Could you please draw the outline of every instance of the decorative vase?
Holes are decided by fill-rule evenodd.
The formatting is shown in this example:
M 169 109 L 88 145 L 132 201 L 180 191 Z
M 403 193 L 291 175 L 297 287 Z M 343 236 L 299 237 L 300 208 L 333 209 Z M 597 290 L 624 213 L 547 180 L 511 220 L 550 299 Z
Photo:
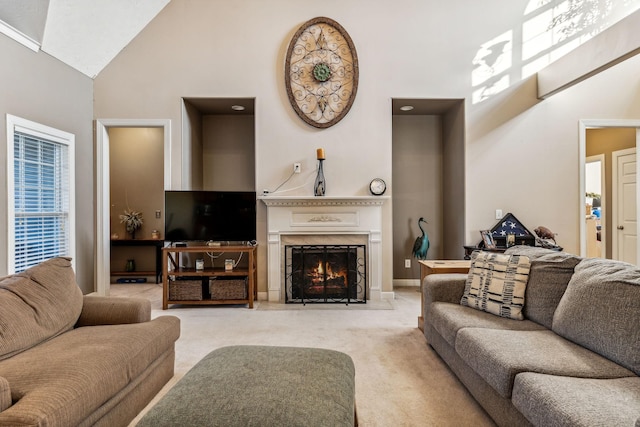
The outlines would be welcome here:
M 133 259 L 128 259 L 125 266 L 125 271 L 128 272 L 134 272 L 136 269 L 135 260 Z
M 135 237 L 136 231 L 134 228 L 134 230 L 130 232 L 130 236 L 132 237 L 129 237 L 133 240 L 135 240 Z
M 323 170 L 323 163 L 324 159 L 319 159 L 318 171 L 314 186 L 314 196 L 324 196 L 326 189 L 326 184 L 324 175 Z

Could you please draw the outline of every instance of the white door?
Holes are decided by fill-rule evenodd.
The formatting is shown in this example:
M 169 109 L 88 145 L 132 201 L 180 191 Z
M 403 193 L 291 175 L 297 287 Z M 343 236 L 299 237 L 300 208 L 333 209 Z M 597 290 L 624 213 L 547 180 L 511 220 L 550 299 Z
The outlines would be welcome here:
M 633 264 L 637 264 L 637 225 L 636 170 L 636 151 L 634 147 L 633 149 L 614 151 L 612 159 L 615 170 L 613 196 L 613 206 L 615 210 L 613 217 L 613 258 L 622 261 L 628 262 Z

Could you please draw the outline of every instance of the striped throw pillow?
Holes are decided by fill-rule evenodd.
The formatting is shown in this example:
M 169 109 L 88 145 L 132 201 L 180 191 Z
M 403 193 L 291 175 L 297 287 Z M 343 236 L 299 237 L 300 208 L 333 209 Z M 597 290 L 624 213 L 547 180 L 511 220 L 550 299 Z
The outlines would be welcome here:
M 461 305 L 467 306 L 503 317 L 519 320 L 523 320 L 524 297 L 531 263 L 528 257 L 521 255 L 508 255 L 496 253 L 478 251 L 472 254 L 472 262 L 466 282 L 463 296 L 461 300 Z

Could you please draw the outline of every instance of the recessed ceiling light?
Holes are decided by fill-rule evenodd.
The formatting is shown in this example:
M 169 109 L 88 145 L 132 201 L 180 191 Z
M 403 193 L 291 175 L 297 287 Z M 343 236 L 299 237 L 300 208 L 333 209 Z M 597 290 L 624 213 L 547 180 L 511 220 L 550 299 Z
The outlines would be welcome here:
M 407 105 L 400 107 L 400 110 L 403 111 L 410 111 L 414 109 L 414 107 L 410 105 Z
M 245 107 L 240 105 L 232 105 L 231 109 L 232 108 L 235 111 L 241 111 L 245 110 Z

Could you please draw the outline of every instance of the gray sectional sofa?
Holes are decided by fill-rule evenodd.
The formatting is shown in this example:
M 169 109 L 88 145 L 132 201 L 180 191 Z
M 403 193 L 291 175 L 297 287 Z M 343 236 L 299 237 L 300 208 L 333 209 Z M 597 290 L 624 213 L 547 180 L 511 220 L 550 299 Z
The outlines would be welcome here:
M 527 256 L 531 263 L 526 287 L 523 312 L 525 320 L 514 320 L 459 304 L 464 293 L 467 275 L 457 274 L 429 275 L 423 281 L 424 333 L 428 342 L 499 426 L 621 426 L 640 427 L 640 283 L 640 269 L 632 265 L 610 260 L 581 258 L 567 253 L 516 245 L 505 254 Z
M 161 316 L 151 321 L 150 301 L 143 299 L 83 296 L 77 284 L 69 258 L 53 258 L 16 275 L 0 278 L 0 426 L 126 426 L 152 399 L 174 373 L 175 343 L 180 333 L 180 320 L 173 316 Z

